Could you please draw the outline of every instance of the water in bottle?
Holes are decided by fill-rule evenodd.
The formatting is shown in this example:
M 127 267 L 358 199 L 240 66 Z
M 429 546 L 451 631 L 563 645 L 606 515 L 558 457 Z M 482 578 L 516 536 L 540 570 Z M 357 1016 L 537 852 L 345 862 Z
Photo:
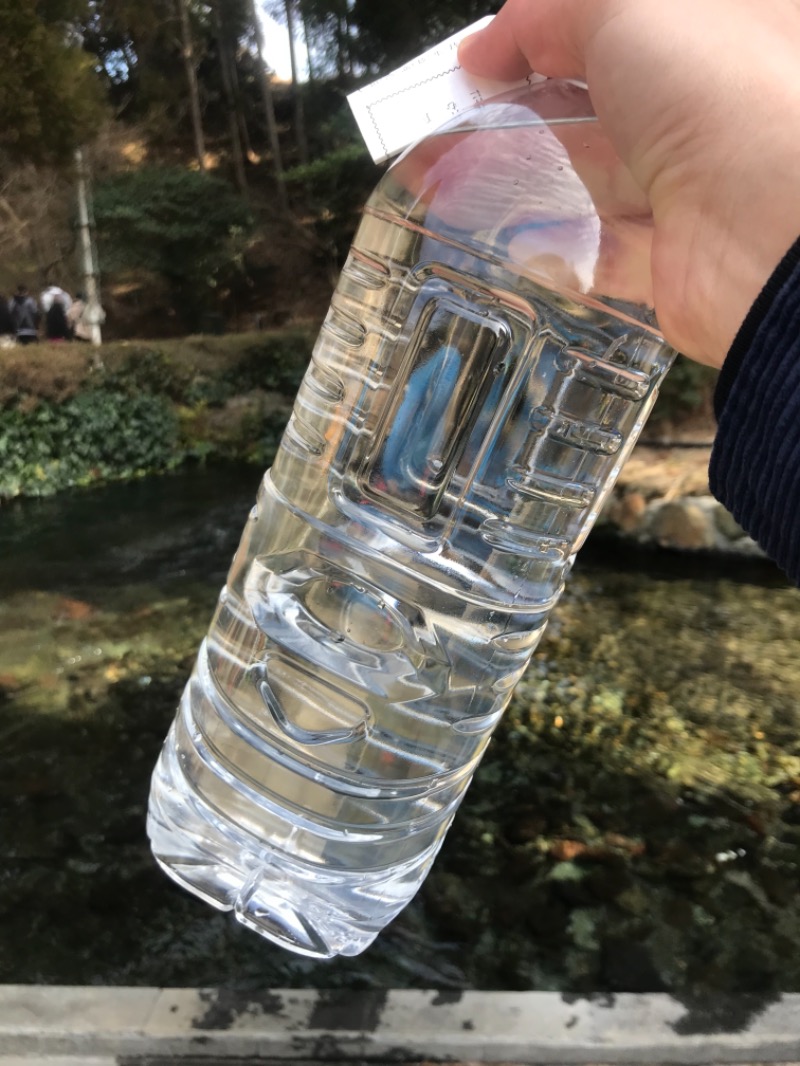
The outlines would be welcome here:
M 553 80 L 486 103 L 408 151 L 386 174 L 367 205 L 271 471 L 264 478 L 211 626 L 153 776 L 148 830 L 157 860 L 175 881 L 272 940 L 313 957 L 362 952 L 413 896 L 429 869 L 495 727 L 531 657 L 573 561 L 643 424 L 674 353 L 664 344 L 653 317 L 649 262 L 652 225 L 646 201 L 610 148 L 582 87 Z

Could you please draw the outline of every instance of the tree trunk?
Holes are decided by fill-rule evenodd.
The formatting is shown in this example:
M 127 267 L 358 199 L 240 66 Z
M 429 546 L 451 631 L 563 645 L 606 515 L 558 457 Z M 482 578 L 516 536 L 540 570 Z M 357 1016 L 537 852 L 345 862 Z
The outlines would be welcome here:
M 346 71 L 345 48 L 344 40 L 345 38 L 345 23 L 341 14 L 337 13 L 336 18 L 336 33 L 337 55 L 337 73 L 340 82 L 344 80 Z
M 266 63 L 264 53 L 264 39 L 263 26 L 257 10 L 256 0 L 250 0 L 251 16 L 255 31 L 261 73 L 260 82 L 273 162 L 279 201 L 283 209 L 288 209 L 288 201 L 286 191 L 283 166 L 278 136 L 271 82 L 271 76 Z
M 177 0 L 177 5 L 180 23 L 181 34 L 182 54 L 187 80 L 196 156 L 200 170 L 205 173 L 205 142 L 203 130 L 198 85 L 194 59 L 194 52 L 191 33 L 187 0 Z
M 219 54 L 220 73 L 228 118 L 232 155 L 237 185 L 243 194 L 247 195 L 247 180 L 238 120 L 237 105 L 234 86 L 231 79 L 230 63 L 228 43 L 225 37 L 220 10 L 221 0 L 215 0 L 212 7 Z
M 241 144 L 246 158 L 252 162 L 257 162 L 257 157 L 253 150 L 242 95 L 236 56 L 236 49 L 231 42 L 236 38 L 228 31 L 225 37 L 224 59 L 227 65 L 229 81 L 232 87 L 236 110 L 236 117 L 238 125 Z M 224 11 L 226 0 L 216 0 L 220 6 L 220 18 Z M 223 20 L 223 32 L 225 32 L 225 25 Z
M 256 156 L 253 150 L 247 120 L 243 103 L 238 71 L 234 49 L 228 46 L 226 53 L 226 60 L 228 65 L 230 80 L 233 87 L 236 106 L 236 115 L 240 134 L 241 142 L 246 158 L 252 161 L 256 161 Z
M 305 4 L 303 0 L 299 0 L 299 10 L 303 32 L 303 36 L 307 55 L 308 78 L 309 82 L 315 81 L 315 75 L 312 54 L 312 50 L 309 27 Z
M 353 76 L 353 60 L 351 43 L 350 22 L 348 8 L 345 6 L 344 23 L 344 28 L 346 47 L 345 49 L 347 74 L 351 77 Z
M 284 0 L 284 7 L 286 15 L 289 43 L 290 59 L 295 119 L 295 132 L 299 159 L 302 165 L 308 162 L 308 149 L 302 93 L 299 80 L 296 56 L 294 25 L 293 0 Z

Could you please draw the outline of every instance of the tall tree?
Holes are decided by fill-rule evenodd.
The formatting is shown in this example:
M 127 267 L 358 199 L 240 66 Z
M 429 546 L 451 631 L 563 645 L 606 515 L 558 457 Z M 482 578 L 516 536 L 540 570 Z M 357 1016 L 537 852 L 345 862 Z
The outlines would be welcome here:
M 352 72 L 352 59 L 349 22 L 350 16 L 350 0 L 303 0 L 303 10 L 305 25 L 316 29 L 316 38 L 320 43 L 326 66 L 329 70 L 335 71 L 340 80 L 346 79 Z
M 250 0 L 252 21 L 255 32 L 260 70 L 260 84 L 273 161 L 273 165 L 280 204 L 285 210 L 288 204 L 281 150 L 279 141 L 272 89 L 272 78 L 265 57 L 265 43 L 263 23 L 257 7 L 257 0 Z
M 315 70 L 310 25 L 310 21 L 307 14 L 305 0 L 298 0 L 298 6 L 303 33 L 303 38 L 307 56 L 308 78 L 311 83 L 315 80 Z
M 110 101 L 120 117 L 142 123 L 152 144 L 172 146 L 181 140 L 187 121 L 187 66 L 183 57 L 179 12 L 175 0 L 87 0 L 89 11 L 83 30 L 84 48 L 95 57 L 104 77 Z M 195 66 L 200 56 L 195 52 L 193 57 Z
M 302 165 L 308 162 L 308 149 L 302 91 L 300 84 L 296 52 L 295 35 L 295 24 L 293 6 L 293 0 L 284 0 L 284 10 L 286 19 L 288 35 L 293 96 L 294 100 L 295 134 L 299 158 Z
M 81 52 L 74 26 L 83 5 L 74 0 L 0 0 L 0 151 L 6 160 L 57 163 L 69 162 L 76 146 L 94 131 L 102 115 L 101 95 L 89 58 Z
M 161 277 L 169 285 L 174 306 L 191 329 L 198 325 L 204 311 L 213 304 L 216 292 L 237 275 L 252 225 L 252 217 L 247 204 L 225 181 L 180 167 L 152 167 L 116 174 L 97 186 L 95 193 L 95 213 L 101 250 L 106 269 L 135 269 Z
M 245 158 L 255 161 L 248 123 L 248 118 L 242 86 L 243 78 L 246 82 L 252 77 L 253 57 L 248 44 L 252 34 L 250 1 L 246 0 L 216 0 L 218 14 L 221 22 L 224 47 L 224 55 L 235 102 L 240 139 Z M 242 60 L 246 60 L 246 70 L 242 70 Z
M 235 85 L 234 80 L 235 72 L 220 8 L 222 0 L 213 0 L 212 10 L 217 38 L 220 74 L 228 117 L 229 135 L 231 143 L 231 150 L 237 184 L 243 194 L 247 193 L 247 183 Z
M 206 169 L 205 154 L 205 142 L 195 61 L 193 40 L 187 0 L 176 0 L 181 34 L 181 50 L 187 82 L 195 151 L 199 168 L 203 173 Z
M 383 0 L 352 0 L 352 5 L 348 7 L 349 17 L 356 31 L 353 44 L 357 61 L 368 70 L 378 70 L 407 60 L 490 11 L 496 11 L 500 5 L 496 0 L 429 0 L 424 4 L 388 4 Z

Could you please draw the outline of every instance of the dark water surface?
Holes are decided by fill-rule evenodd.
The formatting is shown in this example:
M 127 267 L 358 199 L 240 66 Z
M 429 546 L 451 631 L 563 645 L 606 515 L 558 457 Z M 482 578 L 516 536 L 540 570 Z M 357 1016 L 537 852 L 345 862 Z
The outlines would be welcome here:
M 0 515 L 0 982 L 184 985 L 554 989 L 573 994 L 668 990 L 692 1005 L 727 993 L 745 1016 L 782 991 L 800 991 L 800 663 L 800 599 L 769 566 L 644 555 L 616 546 L 586 548 L 539 650 L 493 742 L 432 873 L 416 900 L 366 954 L 354 960 L 314 963 L 273 947 L 174 887 L 154 866 L 143 830 L 149 777 L 257 487 L 258 473 L 237 468 L 211 470 L 8 505 Z

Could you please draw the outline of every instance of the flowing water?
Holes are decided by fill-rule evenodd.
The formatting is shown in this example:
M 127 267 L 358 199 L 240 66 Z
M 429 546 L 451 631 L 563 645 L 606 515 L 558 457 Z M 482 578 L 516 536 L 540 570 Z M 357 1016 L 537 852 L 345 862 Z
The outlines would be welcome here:
M 800 991 L 800 743 L 798 729 L 800 599 L 769 566 L 636 553 L 611 545 L 587 547 L 421 893 L 362 957 L 318 963 L 273 947 L 170 884 L 152 861 L 143 827 L 150 773 L 208 622 L 259 481 L 252 469 L 219 469 L 12 504 L 0 511 L 0 912 L 0 982 L 192 985 L 556 989 L 575 994 L 666 989 L 692 1002 L 722 991 L 760 1003 L 781 991 Z

